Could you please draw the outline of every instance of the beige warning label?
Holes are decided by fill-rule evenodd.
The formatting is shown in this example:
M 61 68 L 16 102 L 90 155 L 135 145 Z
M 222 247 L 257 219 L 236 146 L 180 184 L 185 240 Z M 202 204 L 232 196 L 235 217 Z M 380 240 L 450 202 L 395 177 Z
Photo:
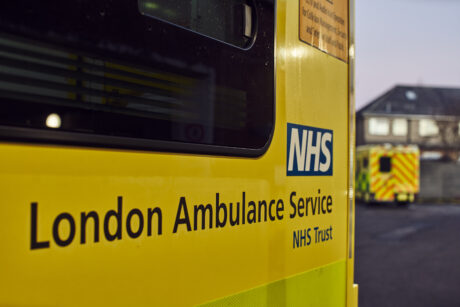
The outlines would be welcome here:
M 300 40 L 325 52 L 343 61 L 348 62 L 348 0 L 300 0 L 299 34 Z

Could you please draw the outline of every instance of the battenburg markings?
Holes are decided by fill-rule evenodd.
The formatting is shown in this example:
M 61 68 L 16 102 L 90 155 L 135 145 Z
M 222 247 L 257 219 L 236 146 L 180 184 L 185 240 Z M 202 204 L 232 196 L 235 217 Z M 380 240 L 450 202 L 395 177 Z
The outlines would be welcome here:
M 331 130 L 312 127 L 288 123 L 287 126 L 287 176 L 331 176 L 333 173 L 333 131 Z

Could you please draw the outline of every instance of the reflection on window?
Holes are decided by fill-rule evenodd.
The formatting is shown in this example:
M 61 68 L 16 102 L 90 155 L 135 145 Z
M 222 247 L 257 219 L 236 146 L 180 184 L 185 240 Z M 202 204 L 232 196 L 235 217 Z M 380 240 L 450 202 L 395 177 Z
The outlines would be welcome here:
M 10 128 L 14 133 L 2 128 L 0 136 L 30 141 L 102 147 L 251 156 L 258 156 L 268 147 L 273 126 L 274 112 L 274 0 L 268 0 L 250 0 L 154 0 L 108 1 L 75 0 L 65 1 L 39 1 L 17 0 L 3 2 L 1 15 L 0 34 L 0 126 Z M 246 42 L 255 44 L 246 50 L 230 45 L 247 46 Z M 261 34 L 253 42 L 256 25 Z
M 372 135 L 388 135 L 389 133 L 389 120 L 385 118 L 370 118 L 369 121 L 369 133 Z
M 406 136 L 408 131 L 408 124 L 406 119 L 401 119 L 403 118 L 399 119 L 394 119 L 392 123 L 392 131 L 393 135 L 398 136 Z
M 142 14 L 165 21 L 213 38 L 242 48 L 248 46 L 253 36 L 255 12 L 248 1 L 244 0 L 138 0 L 139 9 Z
M 9 77 L 0 82 L 0 98 L 11 103 L 8 107 L 8 116 L 0 117 L 0 123 L 21 126 L 57 129 L 64 131 L 72 131 L 165 140 L 171 140 L 191 143 L 214 144 L 223 130 L 241 134 L 248 126 L 248 100 L 246 91 L 214 84 L 212 73 L 202 66 L 193 70 L 181 69 L 191 77 L 164 70 L 147 71 L 117 63 L 98 60 L 91 57 L 57 51 L 20 42 L 0 38 L 0 70 Z M 20 99 L 24 104 L 13 103 L 13 99 Z M 223 141 L 230 142 L 230 137 L 220 137 Z M 14 48 L 15 53 L 2 50 Z M 96 115 L 104 119 L 94 121 Z
M 439 134 L 439 128 L 434 120 L 430 119 L 421 119 L 419 122 L 419 132 L 420 136 L 435 136 Z

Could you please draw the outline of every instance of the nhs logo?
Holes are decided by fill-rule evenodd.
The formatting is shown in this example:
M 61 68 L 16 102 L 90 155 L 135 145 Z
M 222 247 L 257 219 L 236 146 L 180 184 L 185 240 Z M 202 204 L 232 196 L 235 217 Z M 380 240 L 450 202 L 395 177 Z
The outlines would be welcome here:
M 288 123 L 287 126 L 287 176 L 331 176 L 333 172 L 333 167 L 332 163 L 333 159 L 333 131 L 331 130 L 317 128 Z

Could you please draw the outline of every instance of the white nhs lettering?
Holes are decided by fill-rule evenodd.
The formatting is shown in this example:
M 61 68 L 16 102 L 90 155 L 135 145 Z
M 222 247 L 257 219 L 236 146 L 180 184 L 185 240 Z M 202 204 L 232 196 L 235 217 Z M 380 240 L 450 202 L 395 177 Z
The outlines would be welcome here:
M 288 168 L 287 166 L 288 175 L 302 175 L 300 174 L 312 175 L 324 173 L 328 173 L 332 174 L 331 169 L 332 157 L 331 153 L 332 147 L 332 133 L 330 130 L 318 129 L 315 128 L 309 129 L 311 127 L 299 128 L 295 127 L 290 127 L 290 141 L 288 149 Z

